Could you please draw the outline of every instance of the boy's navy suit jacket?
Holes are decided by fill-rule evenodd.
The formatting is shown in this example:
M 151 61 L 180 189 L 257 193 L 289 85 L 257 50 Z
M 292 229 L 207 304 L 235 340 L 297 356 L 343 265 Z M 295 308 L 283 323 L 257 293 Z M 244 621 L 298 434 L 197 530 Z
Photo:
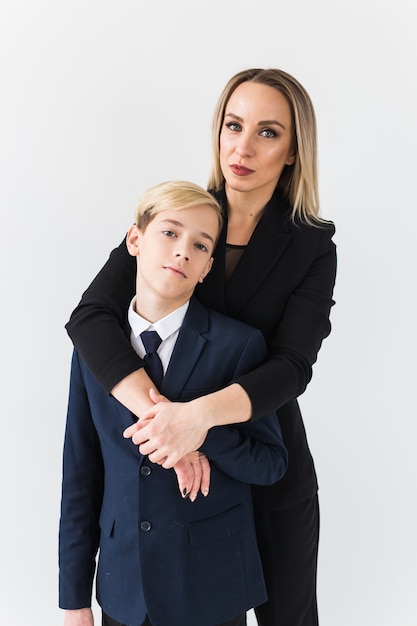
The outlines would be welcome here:
M 130 626 L 140 626 L 147 615 L 154 626 L 214 626 L 266 601 L 266 594 L 253 523 L 250 484 L 270 484 L 280 479 L 286 470 L 287 456 L 276 414 L 243 425 L 217 427 L 210 430 L 201 450 L 210 459 L 211 471 L 210 494 L 204 498 L 200 493 L 194 503 L 181 497 L 174 470 L 166 470 L 148 460 L 129 439 L 124 439 L 121 432 L 132 423 L 132 414 L 101 388 L 75 351 L 73 357 L 63 463 L 63 479 L 59 547 L 60 571 L 60 607 L 70 609 L 90 607 L 96 555 L 99 548 L 99 559 L 96 583 L 98 601 L 104 611 L 114 619 Z M 265 341 L 259 331 L 207 309 L 192 297 L 160 391 L 171 400 L 185 401 L 215 391 L 256 366 L 266 358 Z

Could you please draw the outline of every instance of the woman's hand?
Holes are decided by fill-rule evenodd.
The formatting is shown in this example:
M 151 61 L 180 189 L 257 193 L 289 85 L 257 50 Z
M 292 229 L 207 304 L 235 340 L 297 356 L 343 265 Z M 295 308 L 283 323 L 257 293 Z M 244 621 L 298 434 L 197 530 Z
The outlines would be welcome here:
M 169 426 L 169 422 L 177 422 L 179 409 L 187 408 L 186 403 L 172 403 L 152 389 L 149 394 L 152 402 L 157 403 L 142 415 L 141 419 L 125 430 L 123 434 L 125 438 L 131 438 L 134 443 L 139 446 L 140 454 L 147 455 L 150 461 L 162 465 L 165 469 L 174 468 L 176 473 L 180 492 L 183 497 L 189 497 L 192 502 L 196 499 L 199 489 L 204 496 L 208 495 L 210 483 L 210 465 L 208 459 L 202 454 L 197 451 L 207 435 L 207 429 L 203 428 L 202 434 L 192 439 L 193 430 L 186 427 L 176 434 Z M 149 429 L 154 423 L 154 419 L 159 419 L 155 432 L 155 441 L 163 439 L 166 443 L 157 450 L 148 438 L 153 436 Z M 165 455 L 165 452 L 170 446 L 174 446 L 174 451 Z M 187 437 L 187 443 L 183 438 L 184 430 Z M 178 441 L 182 446 L 175 447 Z
M 252 411 L 251 403 L 248 395 L 239 384 L 233 383 L 225 388 L 210 394 L 205 395 L 188 402 L 169 402 L 162 396 L 157 394 L 152 388 L 149 393 L 151 399 L 155 404 L 142 412 L 140 420 L 125 431 L 123 436 L 132 438 L 133 442 L 138 445 L 141 453 L 148 456 L 151 461 L 162 465 L 165 469 L 172 468 L 181 459 L 190 452 L 198 450 L 203 443 L 210 428 L 216 426 L 246 422 L 250 419 Z
M 156 400 L 155 393 L 152 389 L 150 393 L 151 398 L 156 404 L 150 408 L 142 415 L 140 420 L 124 432 L 124 437 L 131 437 L 133 442 L 138 445 L 141 454 L 147 455 L 152 462 L 160 464 L 166 469 L 174 467 L 180 460 L 190 452 L 196 451 L 202 445 L 208 430 L 206 425 L 198 421 L 190 409 L 188 403 L 179 403 Z

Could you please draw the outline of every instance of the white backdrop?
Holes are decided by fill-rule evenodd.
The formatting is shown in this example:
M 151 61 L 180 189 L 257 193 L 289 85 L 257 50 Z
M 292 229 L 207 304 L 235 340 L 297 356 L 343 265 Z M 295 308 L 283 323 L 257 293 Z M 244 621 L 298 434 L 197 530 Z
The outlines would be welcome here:
M 417 624 L 416 593 L 416 410 L 414 404 L 416 330 L 415 272 L 417 96 L 414 0 L 334 0 L 253 1 L 141 0 L 0 0 L 0 87 L 1 327 L 1 369 L 0 474 L 1 511 L 0 622 L 9 626 L 62 625 L 62 614 L 57 608 L 57 530 L 59 511 L 61 456 L 71 345 L 63 326 L 81 294 L 130 225 L 136 200 L 146 187 L 166 179 L 185 178 L 206 185 L 210 159 L 210 123 L 215 102 L 228 77 L 247 66 L 279 67 L 295 75 L 310 92 L 318 116 L 321 196 L 324 216 L 336 221 L 339 266 L 332 334 L 324 343 L 310 387 L 301 399 L 306 427 L 319 475 L 322 523 L 319 576 L 321 626 L 413 626 Z

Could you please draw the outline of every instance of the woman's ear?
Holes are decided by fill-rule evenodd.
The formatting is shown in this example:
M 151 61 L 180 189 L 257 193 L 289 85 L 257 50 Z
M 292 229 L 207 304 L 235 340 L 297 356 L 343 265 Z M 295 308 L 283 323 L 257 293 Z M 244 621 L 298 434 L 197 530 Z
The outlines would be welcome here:
M 286 165 L 290 165 L 294 164 L 296 156 L 295 151 L 290 154 L 289 155 L 285 163 Z
M 139 248 L 141 232 L 137 225 L 132 225 L 129 230 L 126 237 L 126 245 L 129 253 L 133 256 L 138 256 L 140 252 Z

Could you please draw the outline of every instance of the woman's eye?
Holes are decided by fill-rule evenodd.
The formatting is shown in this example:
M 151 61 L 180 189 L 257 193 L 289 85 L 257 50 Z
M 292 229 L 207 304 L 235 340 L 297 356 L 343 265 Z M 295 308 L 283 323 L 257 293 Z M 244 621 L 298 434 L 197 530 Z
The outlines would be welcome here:
M 232 131 L 239 131 L 241 130 L 241 126 L 236 122 L 230 122 L 226 124 L 226 126 L 227 128 Z
M 164 235 L 166 235 L 168 237 L 174 237 L 176 236 L 174 232 L 171 230 L 166 230 L 162 231 Z
M 195 246 L 200 250 L 204 251 L 204 252 L 208 251 L 207 247 L 204 244 L 200 243 L 196 243 Z
M 276 131 L 266 128 L 261 131 L 261 135 L 267 138 L 272 138 L 277 137 L 277 135 Z

